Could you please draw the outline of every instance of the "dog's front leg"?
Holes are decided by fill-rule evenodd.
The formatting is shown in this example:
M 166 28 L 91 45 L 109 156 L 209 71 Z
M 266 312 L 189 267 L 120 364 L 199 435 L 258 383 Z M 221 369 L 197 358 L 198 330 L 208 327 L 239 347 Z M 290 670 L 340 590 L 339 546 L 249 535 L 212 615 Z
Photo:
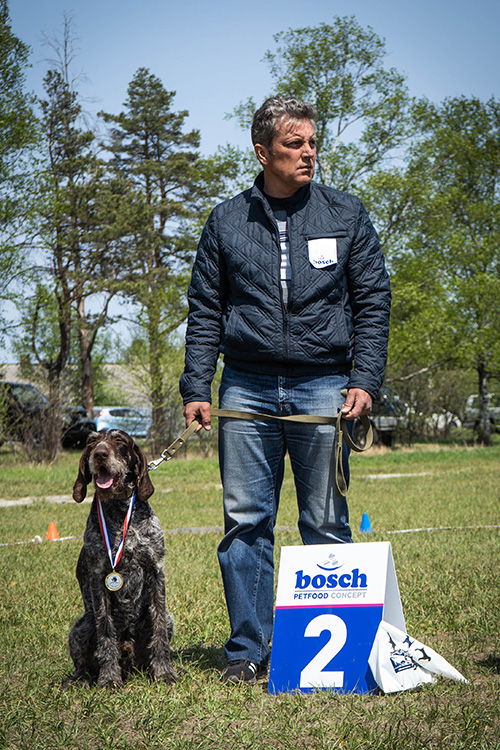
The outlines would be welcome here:
M 149 590 L 150 608 L 152 625 L 150 649 L 151 659 L 150 667 L 155 680 L 169 683 L 176 682 L 178 678 L 171 664 L 171 655 L 169 642 L 173 633 L 173 619 L 166 609 L 165 579 L 163 570 L 159 569 L 154 572 L 153 583 Z
M 97 640 L 96 656 L 99 666 L 99 674 L 97 682 L 99 687 L 118 688 L 123 687 L 123 682 L 120 663 L 120 651 L 116 629 L 112 617 L 111 593 L 106 590 L 102 582 L 96 582 L 92 589 L 92 594 L 95 617 Z

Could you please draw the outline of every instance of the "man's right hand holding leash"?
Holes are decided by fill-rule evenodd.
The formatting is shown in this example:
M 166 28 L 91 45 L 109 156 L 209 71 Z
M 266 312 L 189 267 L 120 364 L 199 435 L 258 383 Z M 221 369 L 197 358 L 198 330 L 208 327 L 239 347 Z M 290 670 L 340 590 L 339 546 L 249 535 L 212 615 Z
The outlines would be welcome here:
M 198 432 L 203 428 L 207 431 L 211 429 L 211 406 L 210 402 L 200 401 L 193 401 L 186 404 L 183 412 L 187 428 L 196 418 L 200 423 L 199 427 L 195 430 Z

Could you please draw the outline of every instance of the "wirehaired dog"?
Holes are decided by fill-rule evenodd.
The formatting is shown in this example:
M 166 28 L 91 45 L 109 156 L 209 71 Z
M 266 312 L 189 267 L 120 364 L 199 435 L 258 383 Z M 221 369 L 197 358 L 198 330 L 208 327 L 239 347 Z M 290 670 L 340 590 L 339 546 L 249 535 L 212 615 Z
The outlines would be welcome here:
M 134 668 L 149 670 L 156 681 L 175 682 L 176 676 L 171 664 L 169 643 L 173 633 L 173 619 L 166 609 L 165 580 L 163 569 L 164 559 L 164 537 L 160 523 L 148 501 L 154 491 L 148 472 L 146 457 L 128 434 L 120 430 L 106 430 L 90 435 L 80 460 L 78 475 L 73 488 L 73 497 L 76 502 L 83 502 L 89 483 L 94 482 L 95 492 L 84 535 L 84 541 L 76 570 L 85 609 L 83 616 L 74 623 L 69 636 L 69 648 L 76 672 L 66 680 L 66 684 L 78 681 L 96 682 L 101 687 L 121 687 Z M 122 553 L 119 547 L 123 539 Z

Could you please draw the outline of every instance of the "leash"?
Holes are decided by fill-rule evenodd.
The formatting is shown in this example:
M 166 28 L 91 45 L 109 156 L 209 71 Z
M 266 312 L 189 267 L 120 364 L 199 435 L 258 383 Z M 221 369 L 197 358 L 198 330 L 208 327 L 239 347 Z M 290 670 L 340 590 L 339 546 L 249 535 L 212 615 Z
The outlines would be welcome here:
M 223 409 L 211 409 L 211 415 L 217 417 L 251 420 L 294 422 L 313 424 L 324 424 L 336 426 L 334 448 L 334 479 L 336 494 L 345 497 L 348 489 L 343 467 L 343 445 L 344 441 L 353 452 L 362 452 L 368 450 L 373 445 L 373 427 L 367 416 L 359 417 L 366 434 L 365 446 L 358 446 L 351 437 L 347 424 L 340 411 L 336 417 L 327 416 L 299 414 L 295 415 L 277 416 L 262 413 Z M 147 467 L 149 472 L 155 470 L 162 462 L 171 460 L 177 452 L 187 441 L 201 423 L 196 418 L 173 443 L 163 451 L 159 458 L 150 462 Z

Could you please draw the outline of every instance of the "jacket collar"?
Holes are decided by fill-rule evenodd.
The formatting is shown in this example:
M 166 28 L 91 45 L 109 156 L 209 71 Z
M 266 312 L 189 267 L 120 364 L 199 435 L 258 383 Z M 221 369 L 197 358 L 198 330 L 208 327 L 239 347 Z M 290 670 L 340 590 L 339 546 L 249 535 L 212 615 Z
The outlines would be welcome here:
M 251 197 L 260 200 L 268 211 L 270 210 L 269 204 L 264 193 L 264 172 L 262 171 L 257 176 L 251 189 Z M 290 197 L 290 204 L 299 206 L 305 204 L 309 198 L 311 190 L 311 182 L 297 191 L 294 195 Z

